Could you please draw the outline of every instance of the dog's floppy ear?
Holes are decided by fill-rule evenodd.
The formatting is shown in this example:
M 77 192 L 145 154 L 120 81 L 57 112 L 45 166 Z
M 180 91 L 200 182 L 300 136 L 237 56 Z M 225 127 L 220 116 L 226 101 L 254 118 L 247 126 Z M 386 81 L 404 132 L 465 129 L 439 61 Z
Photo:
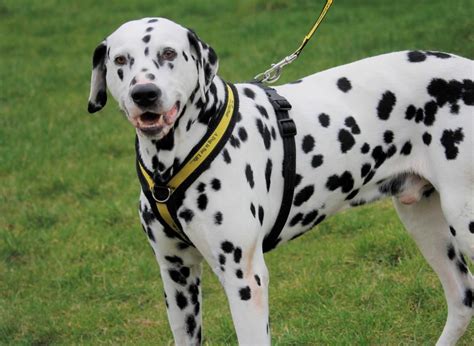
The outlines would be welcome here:
M 107 47 L 105 39 L 95 49 L 93 55 L 92 63 L 93 65 L 91 79 L 91 84 L 89 100 L 88 105 L 88 109 L 89 113 L 94 113 L 98 111 L 104 107 L 106 103 L 107 99 L 106 84 L 106 73 L 105 60 L 107 52 Z
M 201 97 L 203 102 L 206 102 L 206 94 L 210 86 L 212 81 L 216 74 L 218 69 L 218 59 L 214 49 L 199 39 L 193 30 L 188 30 L 188 38 L 191 48 L 195 53 L 196 62 L 197 66 L 199 87 L 201 92 Z

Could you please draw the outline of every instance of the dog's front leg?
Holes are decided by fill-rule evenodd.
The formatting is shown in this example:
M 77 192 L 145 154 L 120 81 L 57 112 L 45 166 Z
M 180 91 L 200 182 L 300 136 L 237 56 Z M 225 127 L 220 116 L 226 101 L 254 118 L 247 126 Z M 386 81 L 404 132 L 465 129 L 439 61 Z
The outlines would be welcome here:
M 163 226 L 156 220 L 150 210 L 148 202 L 142 195 L 140 206 L 140 214 L 142 225 L 152 247 L 159 265 L 165 294 L 167 313 L 169 322 L 176 345 L 200 345 L 202 336 L 201 301 L 201 270 L 202 256 L 194 247 L 188 246 L 164 230 Z
M 268 294 L 268 286 L 269 280 L 268 271 L 264 261 L 261 243 L 258 242 L 251 246 L 246 246 L 237 242 L 225 241 L 220 244 L 220 252 L 217 256 L 217 263 L 214 264 L 215 271 L 219 278 L 225 290 L 229 303 L 239 343 L 242 345 L 269 345 L 271 341 L 269 323 Z
M 165 292 L 166 305 L 169 323 L 173 334 L 176 345 L 200 345 L 202 336 L 201 301 L 201 290 L 200 286 L 201 268 L 201 264 L 181 263 L 177 265 L 171 265 L 158 259 L 160 266 L 160 270 Z

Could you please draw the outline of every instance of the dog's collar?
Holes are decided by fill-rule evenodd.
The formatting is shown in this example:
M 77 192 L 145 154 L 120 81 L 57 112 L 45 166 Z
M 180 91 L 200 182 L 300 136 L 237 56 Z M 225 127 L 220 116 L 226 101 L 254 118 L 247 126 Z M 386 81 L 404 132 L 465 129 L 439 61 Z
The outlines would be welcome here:
M 177 208 L 174 196 L 182 194 L 200 175 L 205 170 L 206 170 L 225 144 L 230 136 L 235 124 L 235 114 L 238 108 L 238 95 L 233 84 L 226 84 L 226 99 L 225 106 L 215 119 L 211 124 L 206 134 L 201 140 L 193 149 L 172 177 L 165 183 L 157 183 L 153 178 L 153 174 L 147 170 L 141 159 L 139 151 L 138 138 L 136 141 L 136 164 L 137 172 L 143 191 L 149 202 L 155 215 L 165 227 L 167 226 L 182 240 L 191 245 L 193 245 L 183 231 L 176 216 Z

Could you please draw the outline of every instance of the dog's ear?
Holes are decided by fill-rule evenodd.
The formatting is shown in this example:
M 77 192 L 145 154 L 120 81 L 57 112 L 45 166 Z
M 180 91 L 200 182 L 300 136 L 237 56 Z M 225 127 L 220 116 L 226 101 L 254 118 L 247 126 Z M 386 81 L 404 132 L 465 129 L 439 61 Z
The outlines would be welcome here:
M 199 39 L 193 30 L 188 30 L 188 38 L 190 45 L 191 49 L 194 50 L 196 61 L 198 73 L 198 78 L 199 86 L 201 93 L 202 102 L 206 102 L 206 94 L 217 72 L 218 68 L 218 59 L 214 49 Z
M 98 111 L 104 107 L 106 103 L 107 99 L 106 84 L 106 73 L 105 60 L 107 52 L 107 47 L 105 39 L 95 49 L 93 55 L 92 63 L 93 65 L 91 78 L 90 97 L 89 95 L 88 109 L 89 113 L 94 113 Z

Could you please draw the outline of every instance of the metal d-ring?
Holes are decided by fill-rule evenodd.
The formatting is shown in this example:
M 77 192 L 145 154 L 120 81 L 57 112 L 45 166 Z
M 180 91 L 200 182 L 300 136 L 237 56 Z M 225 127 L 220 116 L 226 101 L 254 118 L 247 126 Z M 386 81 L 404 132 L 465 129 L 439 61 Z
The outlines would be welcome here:
M 166 186 L 157 186 L 155 185 L 151 191 L 152 196 L 154 200 L 158 203 L 166 203 L 169 199 L 173 191 L 172 189 Z M 154 194 L 158 192 L 157 190 L 159 189 L 160 190 L 159 194 L 163 193 L 166 195 L 162 196 L 158 196 L 158 197 Z

